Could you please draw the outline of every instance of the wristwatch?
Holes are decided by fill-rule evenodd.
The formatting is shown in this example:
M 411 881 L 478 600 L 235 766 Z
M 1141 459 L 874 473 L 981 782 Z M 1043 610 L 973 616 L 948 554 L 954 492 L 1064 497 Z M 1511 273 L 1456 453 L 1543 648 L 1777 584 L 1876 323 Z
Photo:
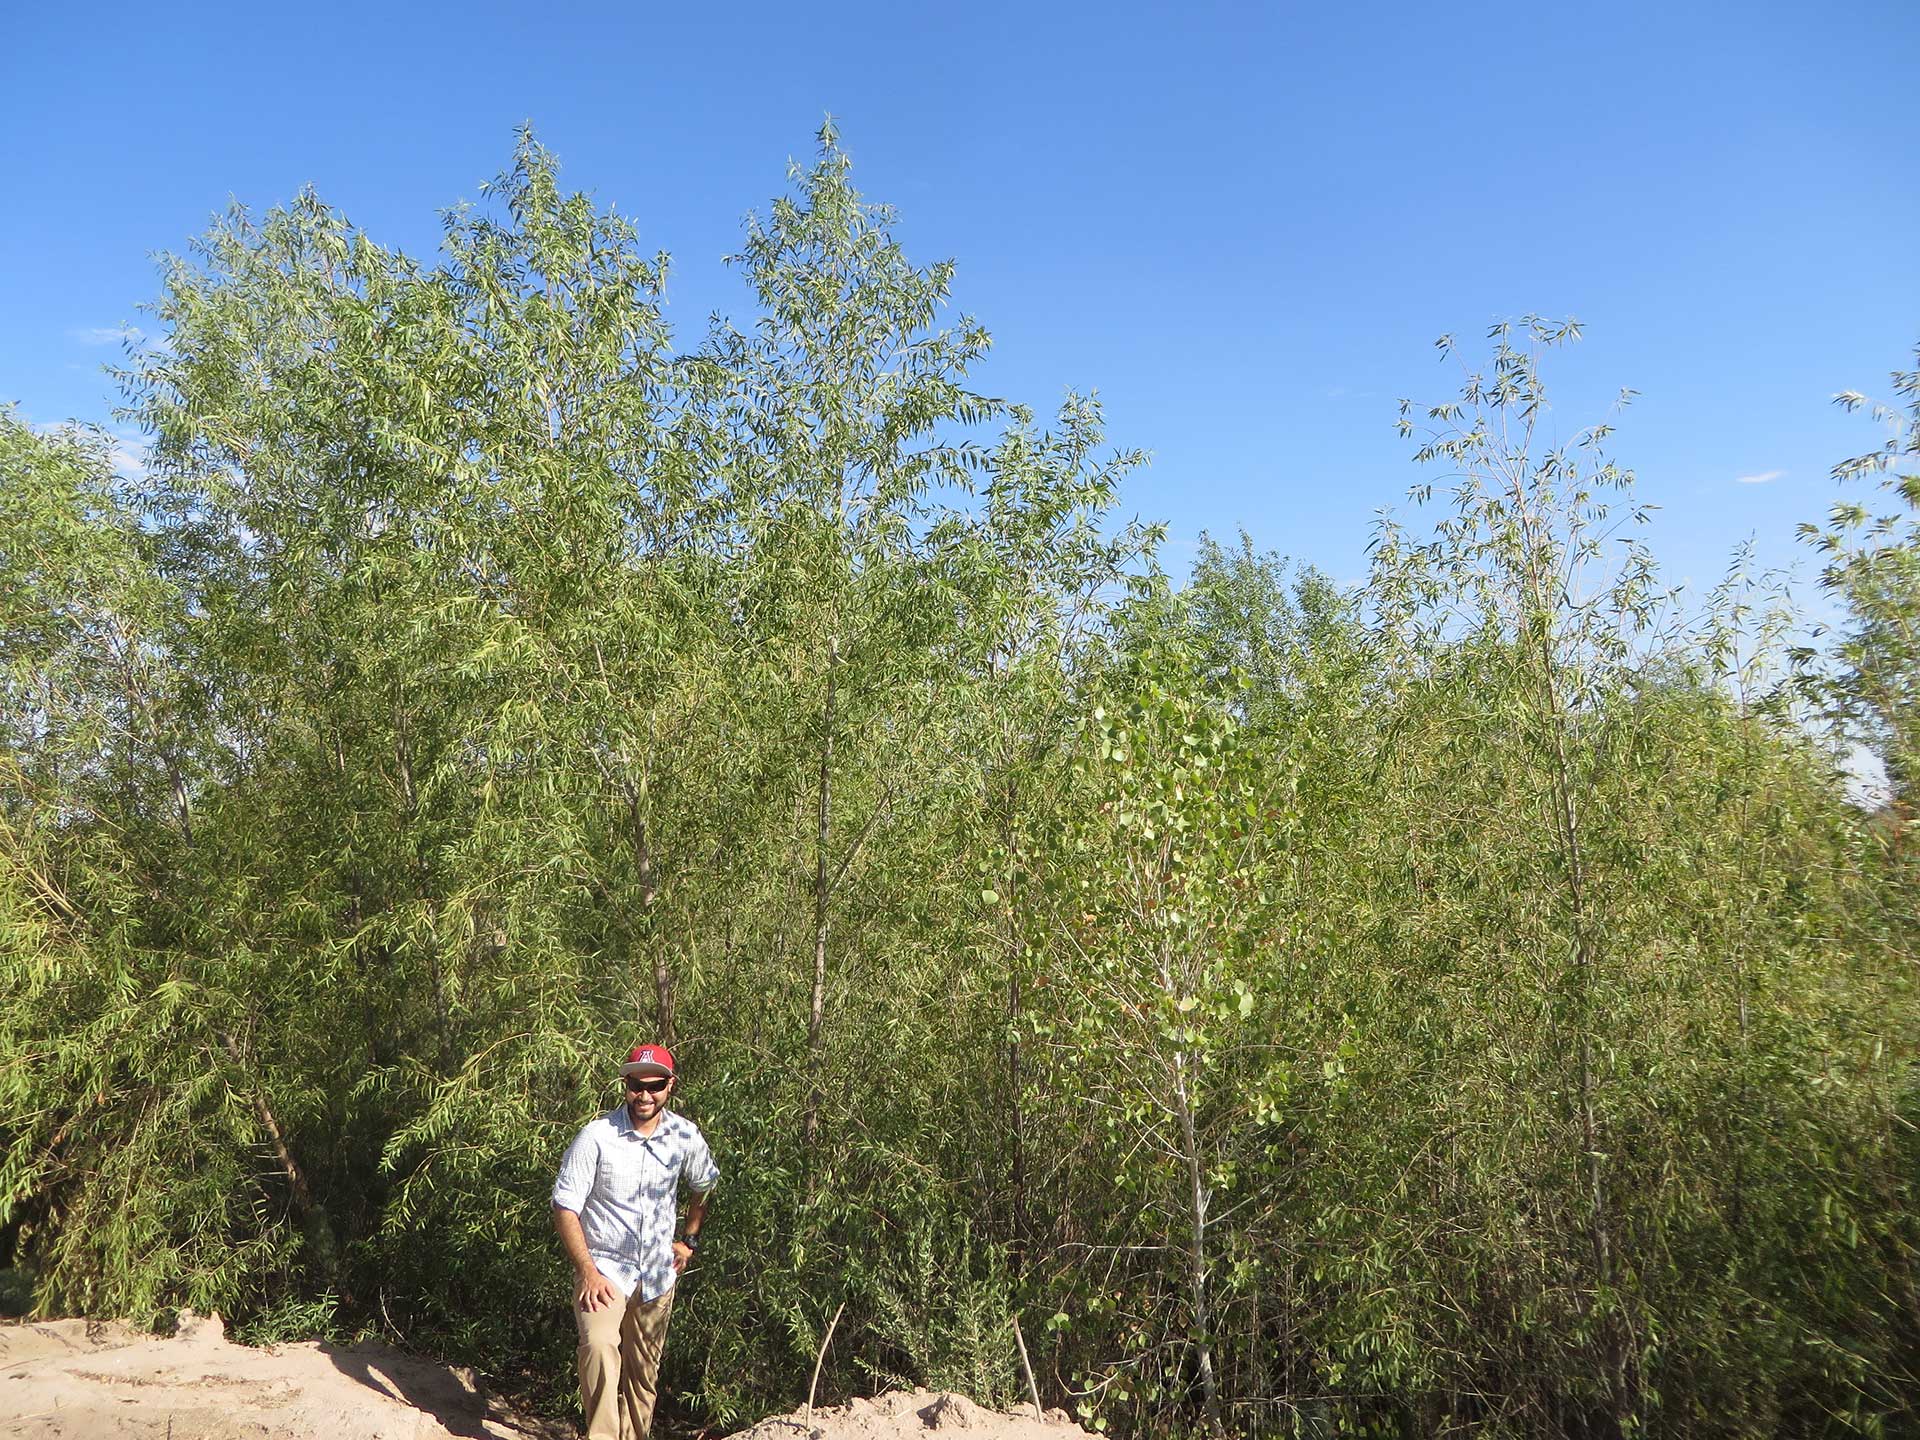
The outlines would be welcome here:
M 682 1237 L 680 1243 L 690 1250 L 697 1250 L 699 1246 L 699 1240 L 697 1232 L 687 1234 Z

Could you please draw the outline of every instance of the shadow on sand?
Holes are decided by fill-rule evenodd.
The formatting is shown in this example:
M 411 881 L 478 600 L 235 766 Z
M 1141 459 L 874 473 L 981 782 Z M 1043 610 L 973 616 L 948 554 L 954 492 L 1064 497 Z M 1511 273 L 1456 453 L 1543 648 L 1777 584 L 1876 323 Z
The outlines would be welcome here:
M 337 1369 L 356 1382 L 419 1410 L 450 1434 L 468 1440 L 498 1440 L 502 1437 L 523 1436 L 546 1440 L 573 1440 L 575 1429 L 562 1421 L 533 1419 L 515 1413 L 485 1393 L 470 1372 L 410 1356 L 379 1341 L 367 1340 L 348 1346 L 323 1344 L 319 1347 Z

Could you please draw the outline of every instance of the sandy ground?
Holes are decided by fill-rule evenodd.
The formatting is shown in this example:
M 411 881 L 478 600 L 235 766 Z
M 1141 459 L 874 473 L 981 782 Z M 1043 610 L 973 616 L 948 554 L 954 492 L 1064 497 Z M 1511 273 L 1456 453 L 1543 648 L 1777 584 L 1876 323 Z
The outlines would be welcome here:
M 1044 1420 L 1029 1407 L 1013 1413 L 990 1411 L 959 1394 L 919 1390 L 890 1392 L 872 1399 L 859 1398 L 844 1406 L 813 1410 L 810 1426 L 805 1411 L 765 1420 L 735 1435 L 731 1440 L 929 1440 L 930 1432 L 939 1432 L 944 1440 L 1096 1440 L 1060 1410 L 1048 1410 Z
M 417 1440 L 571 1440 L 572 1426 L 521 1417 L 479 1390 L 469 1373 L 410 1357 L 374 1341 L 346 1347 L 305 1342 L 257 1350 L 229 1342 L 218 1317 L 188 1317 L 170 1339 L 80 1320 L 0 1325 L 0 1434 L 11 1440 Z M 960 1395 L 914 1390 L 855 1400 L 849 1405 L 767 1419 L 734 1440 L 932 1440 L 930 1432 L 941 1432 L 941 1440 L 1094 1440 L 1055 1410 L 1043 1421 L 1029 1409 L 1010 1415 L 987 1411 Z
M 525 1420 L 479 1392 L 468 1373 L 416 1359 L 374 1341 L 348 1346 L 307 1343 L 257 1349 L 231 1343 L 218 1317 L 188 1317 L 173 1338 L 158 1338 L 115 1325 L 73 1320 L 0 1326 L 0 1434 L 12 1440 L 391 1440 L 438 1440 L 442 1437 L 555 1440 L 573 1433 L 570 1427 Z

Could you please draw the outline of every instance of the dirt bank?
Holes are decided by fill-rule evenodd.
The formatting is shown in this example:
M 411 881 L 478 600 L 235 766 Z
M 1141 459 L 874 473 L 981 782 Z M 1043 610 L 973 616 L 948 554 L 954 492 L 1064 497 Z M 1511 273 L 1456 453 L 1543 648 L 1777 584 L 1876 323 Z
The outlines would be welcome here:
M 1011 1414 L 987 1410 L 959 1394 L 918 1390 L 889 1392 L 873 1399 L 858 1398 L 844 1406 L 815 1409 L 809 1426 L 804 1410 L 765 1420 L 733 1436 L 730 1440 L 929 1440 L 936 1431 L 943 1440 L 1096 1440 L 1058 1410 L 1048 1411 L 1044 1422 L 1029 1406 Z
M 523 1417 L 481 1391 L 468 1372 L 410 1357 L 375 1341 L 346 1346 L 310 1343 L 255 1349 L 230 1342 L 218 1317 L 190 1317 L 170 1339 L 80 1320 L 0 1325 L 0 1432 L 13 1440 L 436 1440 L 572 1440 L 572 1426 Z M 1043 1423 L 1030 1409 L 1011 1415 L 984 1410 L 963 1396 L 919 1390 L 895 1392 L 841 1406 L 768 1419 L 739 1434 L 734 1440 L 935 1440 L 1025 1440 L 1094 1440 L 1054 1410 Z
M 442 1437 L 560 1440 L 571 1428 L 521 1418 L 479 1392 L 469 1373 L 410 1357 L 375 1341 L 346 1346 L 308 1343 L 257 1349 L 228 1342 L 218 1317 L 189 1317 L 172 1338 L 153 1337 L 118 1325 L 73 1320 L 0 1326 L 0 1431 L 14 1440 L 376 1440 L 438 1440 Z

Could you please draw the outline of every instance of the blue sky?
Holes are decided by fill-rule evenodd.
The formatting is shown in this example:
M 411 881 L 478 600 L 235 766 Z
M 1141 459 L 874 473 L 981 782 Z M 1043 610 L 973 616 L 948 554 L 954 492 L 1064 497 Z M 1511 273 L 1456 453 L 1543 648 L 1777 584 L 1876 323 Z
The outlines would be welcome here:
M 1255 541 L 1357 579 L 1373 516 L 1419 478 L 1393 428 L 1396 398 L 1447 399 L 1453 381 L 1430 342 L 1530 311 L 1582 319 L 1589 337 L 1550 372 L 1568 429 L 1598 418 L 1621 385 L 1640 391 L 1614 446 L 1662 512 L 1651 539 L 1671 578 L 1711 584 L 1733 546 L 1751 537 L 1764 562 L 1805 564 L 1791 532 L 1837 497 L 1828 467 L 1881 437 L 1828 402 L 1843 387 L 1881 394 L 1920 338 L 1920 130 L 1911 115 L 1920 3 L 1886 0 L 1850 4 L 1368 5 L 1013 5 L 613 6 L 33 6 L 13 15 L 0 64 L 0 124 L 14 138 L 0 246 L 0 394 L 37 423 L 107 415 L 112 333 L 158 290 L 152 255 L 184 246 L 230 198 L 265 208 L 309 183 L 383 243 L 431 252 L 439 211 L 503 167 L 523 119 L 560 158 L 566 179 L 637 219 L 646 244 L 675 255 L 670 311 L 691 341 L 710 308 L 746 313 L 746 295 L 720 262 L 831 110 L 867 195 L 900 207 L 900 234 L 917 259 L 958 259 L 957 301 L 996 334 L 981 388 L 1049 409 L 1068 386 L 1100 391 L 1114 441 L 1152 451 L 1126 509 L 1169 524 L 1176 571 L 1201 530 Z

